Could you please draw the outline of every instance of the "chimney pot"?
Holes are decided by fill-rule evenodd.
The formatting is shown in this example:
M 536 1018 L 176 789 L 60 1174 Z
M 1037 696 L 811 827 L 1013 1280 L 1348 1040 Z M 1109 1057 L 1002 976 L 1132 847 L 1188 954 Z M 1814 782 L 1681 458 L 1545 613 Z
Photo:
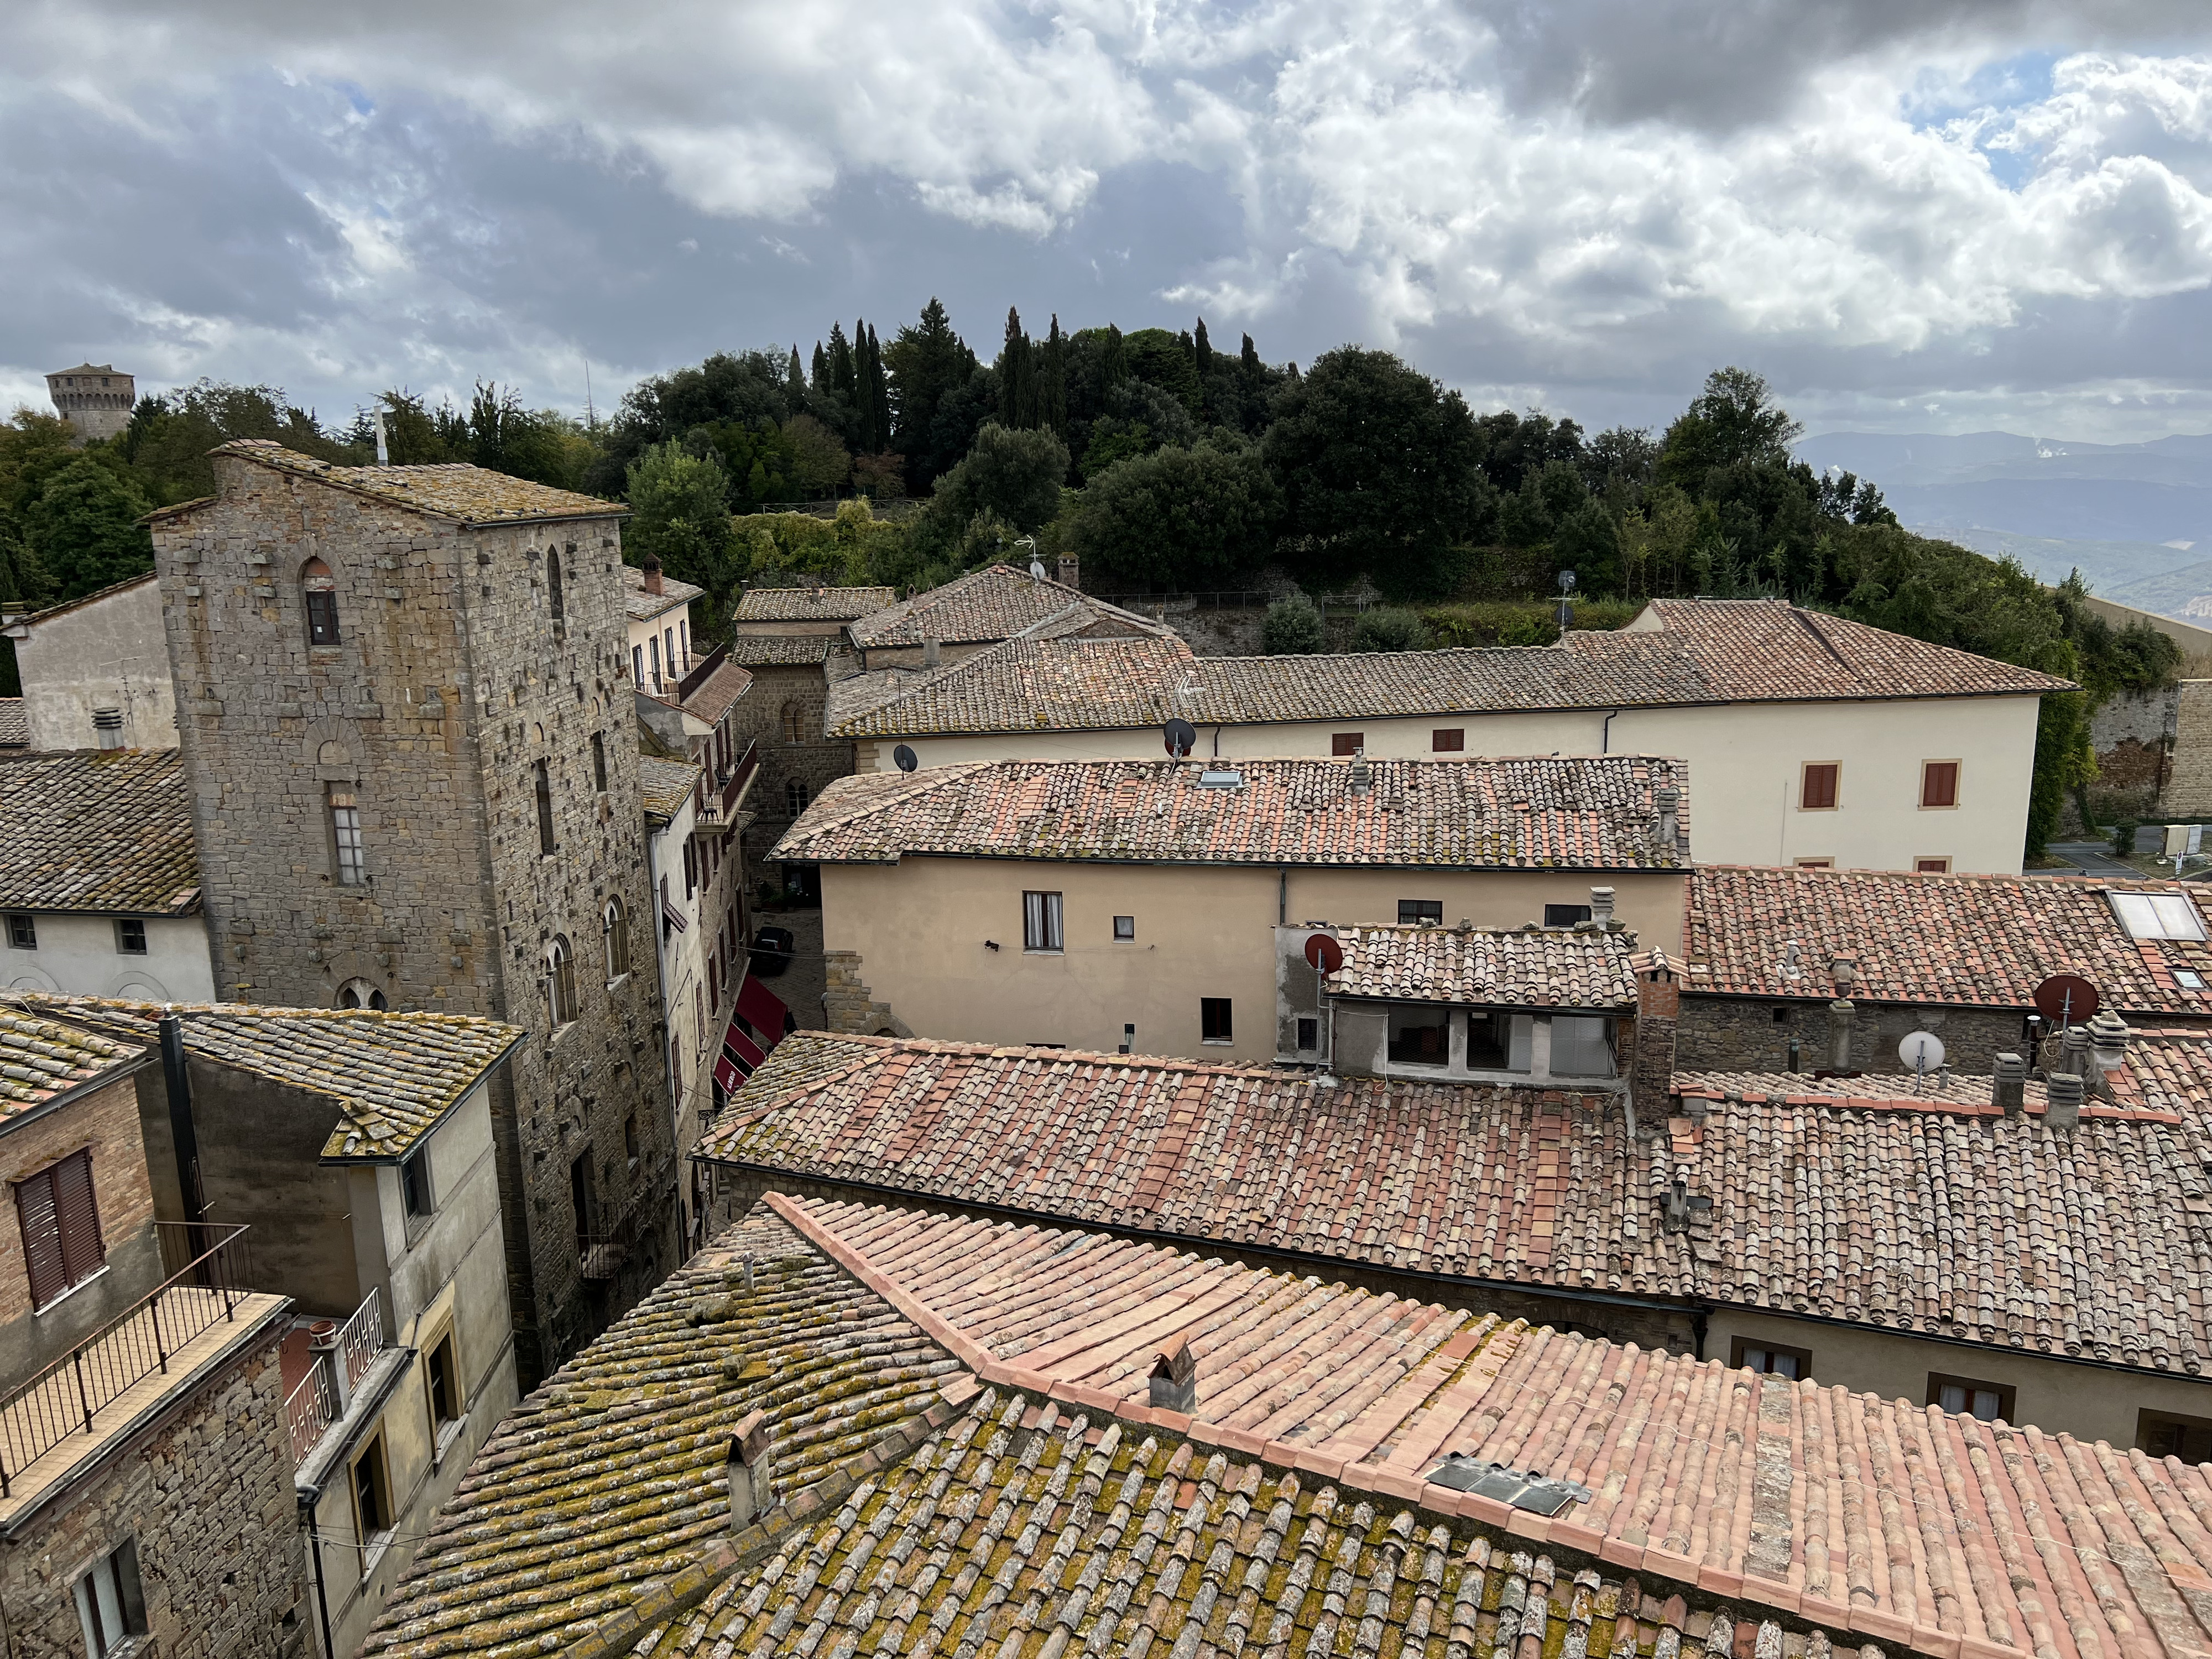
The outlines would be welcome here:
M 1831 958 L 1831 975 L 1838 997 L 1847 997 L 1856 983 L 1856 957 L 1846 954 L 1837 954 Z
M 1855 1013 L 1853 1004 L 1847 1000 L 1838 999 L 1829 1005 L 1829 1069 L 1838 1072 L 1846 1072 L 1851 1069 L 1851 1049 L 1852 1027 Z
M 2100 1012 L 2088 1023 L 2087 1034 L 2099 1071 L 2108 1073 L 2119 1069 L 2126 1062 L 2128 1049 L 2133 1033 L 2124 1019 L 2109 1009 Z
M 1601 928 L 1607 928 L 1613 924 L 1617 890 L 1609 885 L 1600 885 L 1590 888 L 1590 901 L 1593 921 Z
M 2077 1073 L 2060 1072 L 2049 1074 L 2046 1079 L 2048 1103 L 2045 1117 L 2046 1126 L 2055 1129 L 2074 1129 L 2078 1124 L 2084 1091 L 2084 1079 Z
M 1158 1353 L 1149 1377 L 1149 1404 L 1153 1407 L 1189 1414 L 1194 1410 L 1197 1399 L 1195 1383 L 1196 1356 L 1185 1333 L 1170 1340 Z
M 1677 839 L 1677 817 L 1680 803 L 1680 791 L 1672 785 L 1664 785 L 1655 791 L 1655 801 L 1658 816 L 1658 840 L 1662 847 L 1672 850 Z
M 1057 580 L 1064 586 L 1079 590 L 1079 561 L 1077 556 L 1062 554 L 1057 559 Z
M 656 556 L 648 554 L 642 562 L 643 587 L 646 593 L 657 596 L 664 594 L 665 586 L 661 564 Z
M 755 1409 L 735 1426 L 726 1456 L 726 1473 L 732 1533 L 743 1529 L 768 1508 L 771 1496 L 768 1434 L 764 1411 Z
M 2027 1070 L 2025 1060 L 2020 1054 L 2007 1053 L 1996 1055 L 1994 1067 L 1993 1103 L 2008 1117 L 2019 1117 L 2024 1109 L 2024 1089 Z
M 1363 746 L 1355 750 L 1351 769 L 1351 789 L 1354 794 L 1364 794 L 1371 791 L 1371 773 Z
M 923 641 L 923 659 L 925 667 L 935 668 L 940 665 L 940 641 L 935 634 L 925 635 Z

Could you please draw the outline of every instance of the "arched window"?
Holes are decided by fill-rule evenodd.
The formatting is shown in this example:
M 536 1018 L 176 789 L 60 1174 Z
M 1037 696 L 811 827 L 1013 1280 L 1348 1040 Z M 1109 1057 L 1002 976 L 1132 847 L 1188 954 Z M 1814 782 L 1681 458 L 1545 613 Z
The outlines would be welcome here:
M 334 580 L 327 565 L 319 558 L 312 558 L 302 568 L 301 579 L 305 602 L 309 645 L 315 647 L 337 646 L 341 641 Z
M 574 963 L 568 943 L 564 936 L 556 936 L 545 950 L 545 988 L 552 1024 L 556 1030 L 576 1020 L 580 1011 Z
M 384 993 L 365 979 L 355 978 L 348 981 L 339 988 L 333 1005 L 339 1009 L 362 1009 L 384 1012 L 387 1006 L 387 1000 Z
M 787 780 L 785 789 L 787 810 L 794 818 L 805 811 L 809 803 L 809 793 L 805 783 L 799 778 Z
M 629 942 L 626 912 L 619 898 L 609 900 L 604 912 L 603 927 L 607 980 L 611 982 L 629 972 Z
M 781 717 L 782 738 L 785 742 L 796 744 L 803 740 L 800 708 L 796 701 L 787 701 L 781 706 Z
M 558 548 L 549 545 L 544 553 L 550 617 L 557 621 L 565 618 L 565 605 L 560 555 Z

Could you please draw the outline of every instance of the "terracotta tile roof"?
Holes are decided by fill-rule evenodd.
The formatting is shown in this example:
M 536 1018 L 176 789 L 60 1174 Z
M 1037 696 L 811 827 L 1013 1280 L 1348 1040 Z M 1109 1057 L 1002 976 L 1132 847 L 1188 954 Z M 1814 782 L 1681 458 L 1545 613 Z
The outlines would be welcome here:
M 853 621 L 890 607 L 897 602 L 896 589 L 888 586 L 817 586 L 769 587 L 756 586 L 746 589 L 733 616 L 738 623 Z
M 19 994 L 8 992 L 0 1006 L 0 1128 L 5 1128 L 9 1119 L 67 1092 L 96 1083 L 139 1057 L 143 1047 L 57 1023 L 15 1004 Z
M 1345 954 L 1343 967 L 1329 977 L 1328 989 L 1336 995 L 1395 1000 L 1583 1009 L 1633 1009 L 1637 1000 L 1635 939 L 1632 933 L 1589 931 L 1458 929 L 1455 927 L 1378 926 L 1342 929 L 1337 937 Z
M 790 1504 L 933 1407 L 960 1369 L 939 1346 L 768 1210 L 759 1209 L 666 1279 L 526 1399 L 493 1432 L 380 1616 L 363 1650 L 368 1654 L 502 1656 L 562 1651 L 671 1575 L 693 1571 L 730 1532 L 725 1458 L 736 1426 L 757 1409 L 774 1422 L 772 1482 L 778 1500 Z
M 201 902 L 190 795 L 178 750 L 70 750 L 21 754 L 0 770 L 0 909 L 171 916 L 194 914 Z
M 1146 632 L 1154 631 L 1153 623 L 1053 580 L 1037 578 L 1006 564 L 994 564 L 849 623 L 847 632 L 854 645 L 864 648 L 921 646 L 931 636 L 945 644 L 965 644 L 1006 640 L 1073 610 L 1080 616 L 1122 619 Z
M 1711 689 L 1712 700 L 1744 701 L 2031 694 L 2076 689 L 2063 679 L 1771 599 L 1654 600 L 1628 629 L 1618 631 L 1570 631 L 1560 647 L 1595 663 L 1644 662 L 1677 653 L 1689 660 Z
M 2184 890 L 2172 882 L 1921 874 L 1704 866 L 1688 883 L 1684 939 L 1685 990 L 1781 999 L 1834 998 L 1829 959 L 1838 953 L 1856 957 L 1855 1000 L 2027 1009 L 2036 985 L 2052 974 L 2078 974 L 2097 986 L 2106 1001 L 2126 1014 L 2212 1016 L 2212 942 L 2132 939 L 2106 896 L 2112 890 L 2166 893 Z M 2205 987 L 2185 988 L 2172 976 L 2176 968 L 2194 970 Z M 1796 975 L 1790 973 L 1791 943 L 1798 945 Z
M 1174 696 L 1176 686 L 1199 687 L 1203 677 L 1196 659 L 1179 639 L 1152 636 L 1121 638 L 1014 639 L 930 675 L 878 681 L 876 676 L 855 677 L 873 696 L 856 705 L 848 690 L 855 681 L 840 682 L 829 716 L 831 735 L 855 737 L 1038 730 L 1118 729 L 1159 726 L 1178 711 L 1194 720 L 1213 705 L 1197 696 Z
M 160 1020 L 166 1011 L 182 1015 L 187 1052 L 333 1102 L 341 1115 L 320 1155 L 326 1162 L 387 1161 L 402 1157 L 528 1035 L 519 1028 L 478 1018 L 453 1014 L 295 1008 L 235 1004 L 171 1004 L 9 992 L 29 1010 L 112 1038 L 143 1045 L 158 1042 Z
M 667 760 L 653 755 L 640 755 L 639 768 L 641 799 L 646 813 L 665 823 L 673 818 L 696 788 L 703 769 L 696 762 Z
M 1474 1279 L 1760 1308 L 2166 1371 L 2200 1372 L 2212 1352 L 2206 1301 L 2212 1294 L 2212 1112 L 2093 1111 L 2070 1133 L 1964 1108 L 1912 1111 L 1777 1097 L 1730 1103 L 1631 1141 L 1617 1096 L 1376 1079 L 1335 1079 L 1178 1060 L 843 1036 L 831 1064 L 794 1083 L 763 1067 L 702 1137 L 697 1155 L 729 1164 L 1056 1219 Z M 1680 1232 L 1662 1225 L 1662 1200 L 1678 1176 L 1715 1206 Z M 822 1039 L 799 1032 L 779 1047 L 803 1051 Z
M 830 635 L 736 635 L 728 643 L 728 659 L 750 667 L 810 665 L 823 663 L 833 652 L 842 648 L 842 642 Z
M 1929 1112 L 1955 1106 L 1968 1115 L 1993 1114 L 1994 1078 L 1952 1071 L 1927 1078 L 1917 1093 L 1911 1075 L 1875 1074 L 1853 1078 L 1815 1078 L 1808 1073 L 1707 1071 L 1674 1073 L 1669 1082 L 1672 1093 L 1680 1099 L 1770 1101 L 1791 1104 L 1819 1104 Z M 2023 1085 L 2027 1110 L 2040 1115 L 2048 1103 L 2045 1084 L 2033 1076 Z M 2092 1101 L 2087 1109 L 2093 1116 L 2108 1109 Z
M 1322 758 L 1234 762 L 1237 787 L 1204 787 L 1202 763 L 994 761 L 848 776 L 830 783 L 769 855 L 776 860 L 894 863 L 904 855 L 939 854 L 1128 862 L 1650 870 L 1685 869 L 1688 860 L 1688 811 L 1682 763 L 1638 756 L 1372 761 L 1368 789 L 1358 792 L 1353 763 Z M 1682 791 L 1680 835 L 1671 848 L 1656 837 L 1655 773 L 1664 771 Z
M 685 606 L 705 593 L 705 588 L 663 574 L 663 592 L 657 595 L 646 592 L 644 569 L 626 562 L 620 567 L 627 613 L 633 621 L 649 621 L 672 611 Z
M 0 749 L 25 749 L 28 747 L 30 738 L 25 700 L 20 697 L 0 698 Z
M 752 683 L 752 675 L 748 669 L 726 659 L 680 704 L 686 713 L 710 726 L 719 722 L 732 705 L 747 692 Z
M 466 464 L 341 467 L 287 449 L 271 441 L 240 439 L 220 446 L 215 453 L 237 456 L 284 472 L 465 526 L 627 516 L 627 506 L 517 478 Z M 208 502 L 204 500 L 158 510 L 149 520 L 179 518 Z

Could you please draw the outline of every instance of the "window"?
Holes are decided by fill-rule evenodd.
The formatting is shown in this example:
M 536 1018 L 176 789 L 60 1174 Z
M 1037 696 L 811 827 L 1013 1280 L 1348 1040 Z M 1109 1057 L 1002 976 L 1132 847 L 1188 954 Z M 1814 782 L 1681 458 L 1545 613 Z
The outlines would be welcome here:
M 1340 757 L 1353 757 L 1364 750 L 1364 732 L 1335 732 L 1332 736 L 1332 756 Z
M 462 1416 L 462 1396 L 453 1334 L 449 1328 L 430 1348 L 425 1358 L 425 1382 L 434 1440 L 441 1438 L 451 1425 L 458 1424 Z
M 688 899 L 696 894 L 699 878 L 698 871 L 699 862 L 696 843 L 687 841 L 684 848 L 684 891 Z
M 1922 770 L 1920 805 L 1923 810 L 1955 808 L 1958 804 L 1958 789 L 1960 762 L 1951 760 L 1923 762 Z
M 534 788 L 539 842 L 542 854 L 551 854 L 556 848 L 550 778 L 549 762 L 541 759 L 534 763 Z
M 117 949 L 121 954 L 144 955 L 149 953 L 145 923 L 142 918 L 118 918 L 116 924 Z
M 356 978 L 348 981 L 340 987 L 334 1001 L 334 1006 L 340 1009 L 362 1009 L 383 1012 L 387 1006 L 386 994 L 366 980 Z
M 572 1161 L 570 1172 L 572 1205 L 579 1245 L 587 1249 L 597 1231 L 596 1196 L 590 1151 L 586 1150 Z
M 1980 1420 L 2014 1419 L 2015 1390 L 2009 1386 L 1943 1374 L 1929 1373 L 1927 1403 L 1951 1413 L 1969 1414 Z
M 1543 924 L 1546 927 L 1571 927 L 1593 919 L 1592 908 L 1588 904 L 1547 903 L 1544 906 Z
M 421 1218 L 431 1215 L 434 1209 L 427 1147 L 419 1149 L 402 1161 L 400 1173 L 406 1212 L 411 1217 Z
M 640 646 L 633 646 L 633 684 L 641 688 L 645 684 L 645 668 L 643 647 Z
M 650 654 L 652 681 L 654 690 L 659 690 L 662 685 L 661 652 L 659 641 L 657 636 L 648 641 Z
M 1392 1007 L 1389 1013 L 1388 1055 L 1392 1062 L 1442 1066 L 1449 1063 L 1449 1010 L 1441 1006 Z
M 1443 917 L 1442 901 L 1402 900 L 1397 901 L 1397 921 L 1400 925 L 1441 925 Z
M 1025 951 L 1037 952 L 1058 952 L 1063 950 L 1063 900 L 1060 892 L 1024 891 L 1024 936 Z
M 1838 801 L 1839 763 L 1808 763 L 1803 766 L 1801 779 L 1800 810 L 1809 811 L 1835 810 Z
M 620 900 L 616 898 L 608 900 L 603 915 L 603 931 L 607 979 L 611 985 L 630 971 L 629 943 L 626 911 Z
M 594 732 L 591 738 L 592 763 L 596 793 L 607 793 L 610 788 L 606 757 L 605 734 Z
M 1915 859 L 1914 868 L 1916 873 L 1942 874 L 1949 872 L 1951 860 L 1948 857 L 1919 857 Z
M 1117 915 L 1113 918 L 1113 938 L 1117 941 L 1130 942 L 1135 939 L 1135 927 L 1133 915 Z
M 335 647 L 341 642 L 334 580 L 327 565 L 319 558 L 307 561 L 301 571 L 301 580 L 310 647 Z
M 343 885 L 360 885 L 365 882 L 365 847 L 359 811 L 355 795 L 349 790 L 332 789 L 327 798 L 335 859 L 335 872 L 337 883 Z
M 635 1113 L 625 1116 L 623 1127 L 623 1139 L 625 1155 L 629 1166 L 635 1170 L 641 1160 L 640 1146 Z
M 684 660 L 688 663 L 691 655 L 688 630 L 688 620 L 680 619 L 678 626 L 678 641 Z
M 2195 970 L 2178 967 L 2172 969 L 2176 984 L 2183 989 L 2203 989 L 2205 983 L 2203 975 Z
M 371 1437 L 351 1465 L 351 1485 L 356 1516 L 357 1541 L 364 1547 L 378 1541 L 392 1528 L 392 1518 L 380 1431 Z
M 134 1540 L 127 1540 L 98 1562 L 72 1587 L 88 1655 L 97 1659 L 118 1650 L 131 1638 L 149 1632 Z
M 1811 1375 L 1809 1351 L 1738 1337 L 1733 1340 L 1730 1364 L 1732 1368 L 1747 1369 L 1762 1375 L 1774 1375 L 1793 1381 L 1803 1380 Z
M 1301 1017 L 1297 1021 L 1297 1048 L 1301 1052 L 1318 1050 L 1318 1018 Z
M 2112 891 L 2108 896 L 2116 915 L 2130 935 L 2137 939 L 2149 939 L 2203 940 L 2206 938 L 2203 922 L 2188 896 L 2180 892 L 2154 893 Z
M 566 937 L 556 936 L 547 947 L 545 957 L 545 988 L 552 1025 L 556 1030 L 576 1020 L 580 1012 L 573 960 Z
M 1808 870 L 1829 870 L 1834 868 L 1834 860 L 1829 857 L 1802 857 L 1794 860 L 1795 867 Z
M 1435 753 L 1462 752 L 1465 748 L 1465 732 L 1463 728 L 1443 728 L 1432 730 L 1431 748 Z
M 30 951 L 37 950 L 37 938 L 34 918 L 26 913 L 10 913 L 6 919 L 7 940 L 10 948 Z
M 802 741 L 802 723 L 799 705 L 794 701 L 788 701 L 782 704 L 780 713 L 780 726 L 782 739 L 785 743 L 796 744 Z
M 2175 1457 L 2191 1463 L 2212 1462 L 2212 1419 L 2148 1409 L 2139 1410 L 2136 1447 L 2156 1457 Z
M 1771 1010 L 1771 1016 L 1773 1023 L 1777 1024 L 1788 1024 L 1793 1022 L 1794 1010 L 1790 1005 L 1774 1005 Z
M 786 781 L 785 792 L 787 806 L 789 815 L 795 818 L 805 811 L 809 803 L 809 793 L 805 782 L 795 777 Z
M 33 1309 L 44 1307 L 94 1275 L 105 1267 L 105 1252 L 92 1176 L 90 1150 L 78 1151 L 15 1184 L 15 1198 Z
M 1614 1073 L 1611 1020 L 1602 1016 L 1554 1015 L 1552 1020 L 1551 1071 L 1555 1077 L 1612 1077 Z
M 1231 1000 L 1225 998 L 1201 998 L 1201 1038 L 1204 1042 L 1231 1043 L 1233 1040 Z
M 675 633 L 673 627 L 664 629 L 663 637 L 669 674 L 672 678 L 677 678 L 679 671 Z
M 560 552 L 557 548 L 549 545 L 544 554 L 550 619 L 558 621 L 565 619 L 565 605 Z
M 1470 1011 L 1468 1020 L 1468 1036 L 1465 1066 L 1471 1070 L 1504 1071 L 1509 1068 L 1510 1028 L 1510 1018 L 1504 1010 L 1479 1008 Z

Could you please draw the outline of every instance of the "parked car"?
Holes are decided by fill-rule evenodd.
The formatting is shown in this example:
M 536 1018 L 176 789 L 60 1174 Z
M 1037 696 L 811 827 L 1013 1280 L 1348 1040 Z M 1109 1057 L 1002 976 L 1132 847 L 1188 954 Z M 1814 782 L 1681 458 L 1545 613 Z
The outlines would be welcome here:
M 785 972 L 795 953 L 796 939 L 793 930 L 769 925 L 757 930 L 751 942 L 750 961 L 751 973 L 761 977 L 774 977 Z

